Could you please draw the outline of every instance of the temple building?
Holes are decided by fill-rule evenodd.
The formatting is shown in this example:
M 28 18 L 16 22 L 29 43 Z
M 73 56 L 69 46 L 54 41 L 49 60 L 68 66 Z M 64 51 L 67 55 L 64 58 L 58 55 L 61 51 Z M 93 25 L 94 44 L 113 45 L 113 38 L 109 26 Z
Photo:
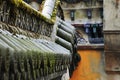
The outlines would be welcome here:
M 120 0 L 0 0 L 0 80 L 120 80 L 120 42 L 119 44 L 120 38 Z
M 119 65 L 120 54 L 119 56 L 120 50 L 118 47 L 120 46 L 119 41 L 120 17 L 120 0 L 62 0 L 62 8 L 64 13 L 64 17 L 66 22 L 71 24 L 76 28 L 77 36 L 77 50 L 81 57 L 81 61 L 80 61 L 78 66 L 75 70 L 70 80 L 118 80 L 120 79 L 119 70 L 120 66 Z

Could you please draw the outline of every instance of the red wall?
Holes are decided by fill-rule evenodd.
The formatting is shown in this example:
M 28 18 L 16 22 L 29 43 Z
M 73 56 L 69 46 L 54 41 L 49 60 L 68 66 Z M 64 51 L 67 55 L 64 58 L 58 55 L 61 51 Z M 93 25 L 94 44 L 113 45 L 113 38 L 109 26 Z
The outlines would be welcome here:
M 75 71 L 74 72 L 70 80 L 106 80 L 106 75 L 104 69 L 104 55 L 103 51 L 97 50 L 79 50 L 78 53 L 80 54 L 81 58 L 81 62 L 79 62 L 79 64 Z

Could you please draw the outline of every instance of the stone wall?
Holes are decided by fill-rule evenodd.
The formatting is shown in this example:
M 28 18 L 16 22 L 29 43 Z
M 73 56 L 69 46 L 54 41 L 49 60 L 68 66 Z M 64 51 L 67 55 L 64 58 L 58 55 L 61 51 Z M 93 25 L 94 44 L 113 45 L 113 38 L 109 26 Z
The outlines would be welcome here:
M 83 0 L 77 3 L 67 3 L 63 1 L 62 4 L 62 8 L 64 12 L 65 18 L 66 21 L 72 24 L 79 24 L 94 23 L 101 23 L 102 21 L 100 13 L 100 9 L 104 8 L 103 7 L 103 3 L 95 0 L 91 0 L 85 1 Z M 89 11 L 90 9 L 92 13 L 91 14 L 92 18 L 91 16 L 91 19 L 88 19 L 87 14 L 88 9 Z M 69 12 L 74 11 L 74 19 L 76 20 L 71 20 L 70 14 L 72 14 Z
M 120 0 L 104 0 L 104 32 L 105 48 L 105 57 L 106 67 L 105 69 L 108 75 L 108 80 L 119 80 L 120 78 L 120 67 L 119 63 L 120 65 L 119 59 L 120 61 L 120 42 L 119 44 L 120 38 Z

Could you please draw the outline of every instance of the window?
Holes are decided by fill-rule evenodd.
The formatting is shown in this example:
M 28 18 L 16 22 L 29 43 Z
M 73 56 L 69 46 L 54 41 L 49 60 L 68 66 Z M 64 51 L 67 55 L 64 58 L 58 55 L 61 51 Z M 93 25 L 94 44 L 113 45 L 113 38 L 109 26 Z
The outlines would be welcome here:
M 71 9 L 70 14 L 71 21 L 74 21 L 75 19 L 75 12 L 76 11 L 72 10 Z
M 86 24 L 84 25 L 84 29 L 85 33 L 89 36 L 88 37 L 90 43 L 94 43 L 98 44 L 99 43 L 103 43 L 104 42 L 103 39 L 103 30 L 102 32 L 103 28 L 103 23 L 98 23 L 100 24 L 97 23 L 95 24 Z

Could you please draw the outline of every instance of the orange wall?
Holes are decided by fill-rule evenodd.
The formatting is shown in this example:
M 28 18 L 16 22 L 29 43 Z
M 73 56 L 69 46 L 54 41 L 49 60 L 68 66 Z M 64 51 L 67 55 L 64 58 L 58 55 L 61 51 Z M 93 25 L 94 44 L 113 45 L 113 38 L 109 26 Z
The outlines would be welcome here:
M 74 72 L 70 80 L 106 80 L 105 77 L 106 77 L 104 69 L 104 62 L 103 64 L 104 60 L 104 56 L 102 55 L 104 55 L 103 51 L 89 50 L 79 50 L 78 52 L 81 56 L 81 62 L 79 62 L 79 64 L 75 71 Z

